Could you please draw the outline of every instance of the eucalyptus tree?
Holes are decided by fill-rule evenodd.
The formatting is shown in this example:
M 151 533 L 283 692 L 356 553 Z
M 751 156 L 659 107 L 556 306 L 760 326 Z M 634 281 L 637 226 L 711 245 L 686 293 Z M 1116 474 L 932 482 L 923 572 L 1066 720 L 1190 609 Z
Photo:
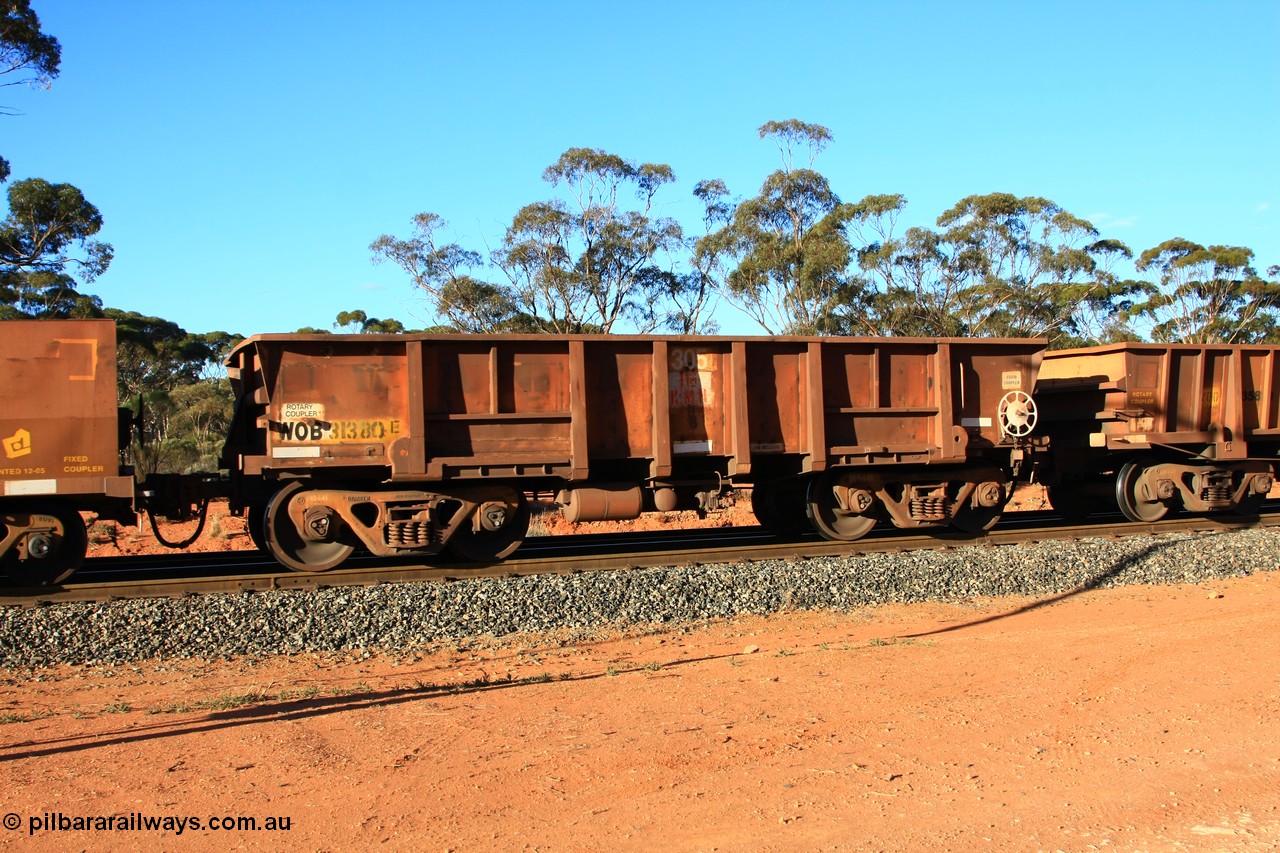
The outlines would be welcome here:
M 935 337 L 967 336 L 969 332 L 968 319 L 977 312 L 976 295 L 962 286 L 962 281 L 953 271 L 947 245 L 939 233 L 928 228 L 912 227 L 902 237 L 871 245 L 858 257 L 871 291 L 870 307 L 856 331 L 866 334 Z
M 335 332 L 350 334 L 401 334 L 407 331 L 401 321 L 394 319 L 384 320 L 370 317 L 363 310 L 357 309 L 350 311 L 342 311 L 337 314 L 331 330 L 307 326 L 297 329 L 296 334 L 324 335 Z M 447 331 L 457 331 L 451 328 Z
M 760 139 L 771 138 L 779 149 L 783 167 L 766 177 L 758 194 L 737 204 L 727 225 L 700 240 L 698 254 L 704 257 L 715 255 L 735 264 L 725 280 L 726 297 L 770 333 L 816 334 L 837 330 L 839 314 L 854 311 L 862 296 L 856 282 L 847 275 L 852 253 L 845 227 L 854 211 L 833 192 L 827 179 L 812 168 L 815 159 L 833 138 L 826 127 L 793 120 L 767 122 L 758 129 Z M 807 165 L 796 166 L 797 157 L 807 153 Z
M 106 308 L 102 314 L 115 321 L 117 330 L 117 377 L 120 397 L 126 399 L 140 394 L 167 393 L 178 387 L 197 383 L 219 376 L 222 360 L 244 337 L 226 332 L 190 333 L 172 321 L 135 312 Z
M 116 322 L 118 397 L 131 408 L 138 406 L 142 433 L 135 436 L 127 455 L 140 473 L 206 471 L 216 470 L 218 454 L 235 406 L 229 383 L 221 366 L 225 357 L 243 336 L 224 332 L 190 333 L 170 320 L 107 307 L 102 314 Z
M 854 205 L 847 229 L 855 249 L 858 268 L 857 280 L 866 300 L 861 310 L 840 315 L 842 331 L 849 334 L 915 336 L 957 336 L 967 334 L 962 303 L 965 295 L 949 263 L 948 247 L 938 233 L 927 228 L 911 227 L 901 236 L 896 235 L 897 222 L 907 205 L 907 199 L 899 194 L 868 195 Z
M 336 331 L 360 334 L 400 334 L 406 331 L 402 322 L 395 319 L 381 319 L 370 317 L 362 310 L 357 309 L 352 311 L 341 311 L 336 316 L 334 326 Z
M 139 474 L 209 472 L 218 470 L 222 447 L 234 416 L 234 398 L 229 381 L 226 377 L 207 379 L 144 395 L 144 441 L 135 440 L 129 450 L 129 458 Z
M 967 334 L 983 336 L 1048 336 L 1055 345 L 1096 340 L 1141 288 L 1137 283 L 1118 279 L 1112 267 L 1132 254 L 1122 242 L 1101 238 L 1094 225 L 1066 211 L 1048 199 L 993 193 L 966 197 L 940 216 L 936 223 L 942 230 L 937 247 L 924 240 L 918 244 L 931 252 L 940 250 L 946 273 L 935 278 L 941 296 L 954 305 L 953 309 Z
M 108 267 L 112 257 L 112 246 L 93 239 L 103 226 L 101 214 L 76 187 L 66 183 L 56 184 L 37 177 L 14 182 L 7 190 L 8 212 L 0 222 L 0 317 L 29 316 L 90 316 L 102 308 L 95 298 L 83 296 L 75 291 L 79 284 L 92 281 Z M 25 85 L 47 88 L 59 74 L 61 49 L 57 40 L 43 32 L 28 0 L 5 0 L 0 7 L 0 86 Z M 0 183 L 10 177 L 11 165 L 0 156 Z M 13 114 L 0 106 L 0 114 Z
M 404 270 L 425 294 L 433 310 L 454 330 L 477 333 L 531 330 L 534 324 L 520 312 L 514 291 L 509 286 L 485 280 L 480 272 L 485 264 L 482 256 L 455 243 L 441 244 L 436 233 L 448 225 L 443 218 L 434 213 L 424 212 L 414 216 L 412 236 L 402 239 L 383 234 L 370 245 L 375 263 L 389 261 Z
M 726 185 L 721 179 L 709 179 L 696 183 L 693 194 L 703 205 L 703 235 L 687 239 L 684 249 L 689 253 L 688 271 L 671 274 L 669 289 L 665 296 L 668 304 L 664 324 L 667 330 L 681 335 L 714 334 L 719 328 L 714 316 L 727 274 L 724 253 L 714 242 L 704 239 L 730 222 L 733 208 Z
M 500 247 L 491 254 L 492 263 L 504 273 L 519 313 L 541 331 L 571 333 L 592 331 L 611 332 L 622 322 L 638 332 L 650 331 L 661 322 L 660 300 L 674 288 L 671 267 L 662 267 L 660 260 L 683 245 L 683 231 L 674 219 L 654 216 L 654 199 L 660 188 L 675 181 L 673 170 L 665 164 L 637 163 L 599 149 L 570 148 L 543 172 L 543 179 L 568 196 L 529 204 L 516 213 Z M 626 206 L 627 194 L 634 195 L 635 207 Z
M 1272 267 L 1267 271 L 1272 280 L 1262 278 L 1253 266 L 1254 252 L 1248 248 L 1216 245 L 1207 247 L 1176 237 L 1142 253 L 1137 262 L 1137 271 L 1154 275 L 1157 280 L 1145 282 L 1145 299 L 1133 305 L 1127 314 L 1130 319 L 1150 325 L 1152 339 L 1159 341 L 1198 343 L 1239 343 L 1280 342 L 1280 282 L 1276 281 L 1280 268 Z
M 81 192 L 71 184 L 52 184 L 40 178 L 14 182 L 8 189 L 9 214 L 0 222 L 0 312 L 9 316 L 65 317 L 94 316 L 102 303 L 77 291 L 78 284 L 91 282 L 107 268 L 113 256 L 112 246 L 92 239 L 102 226 L 102 218 L 97 208 L 86 200 Z
M 0 88 L 21 85 L 37 88 L 49 88 L 59 72 L 61 48 L 57 39 L 42 32 L 37 14 L 31 9 L 29 0 L 5 0 L 0 7 Z M 0 181 L 8 176 L 8 163 L 0 157 Z M 12 114 L 12 110 L 0 105 L 0 114 Z

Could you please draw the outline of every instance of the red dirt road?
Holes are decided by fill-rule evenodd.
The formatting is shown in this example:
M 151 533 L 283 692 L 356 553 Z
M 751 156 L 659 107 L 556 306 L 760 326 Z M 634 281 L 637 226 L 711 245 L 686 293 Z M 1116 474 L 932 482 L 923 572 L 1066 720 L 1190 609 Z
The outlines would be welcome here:
M 25 849 L 801 850 L 1271 850 L 1280 845 L 1280 572 L 1197 586 L 1101 590 L 1051 599 L 880 608 L 852 614 L 788 614 L 575 645 L 515 640 L 470 649 L 350 660 L 309 656 L 258 661 L 188 662 L 7 675 L 0 694 L 0 782 L 18 830 L 0 830 L 0 846 Z M 112 815 L 289 818 L 288 830 L 55 831 L 29 828 L 45 812 L 71 819 Z

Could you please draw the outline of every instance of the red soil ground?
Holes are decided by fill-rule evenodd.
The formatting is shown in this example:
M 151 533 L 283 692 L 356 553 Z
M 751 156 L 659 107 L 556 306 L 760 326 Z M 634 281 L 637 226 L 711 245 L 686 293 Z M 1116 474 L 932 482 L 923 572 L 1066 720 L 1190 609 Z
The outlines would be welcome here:
M 517 637 L 428 650 L 91 667 L 0 673 L 0 780 L 5 814 L 0 847 L 16 849 L 273 850 L 985 850 L 1260 851 L 1280 848 L 1280 676 L 1280 571 L 1181 587 L 1129 587 L 1046 598 L 884 607 L 849 613 L 785 613 L 569 644 L 555 637 Z M 107 816 L 286 818 L 288 830 L 53 830 L 33 823 L 48 815 L 51 824 Z M 221 522 L 229 543 L 245 539 L 230 521 Z

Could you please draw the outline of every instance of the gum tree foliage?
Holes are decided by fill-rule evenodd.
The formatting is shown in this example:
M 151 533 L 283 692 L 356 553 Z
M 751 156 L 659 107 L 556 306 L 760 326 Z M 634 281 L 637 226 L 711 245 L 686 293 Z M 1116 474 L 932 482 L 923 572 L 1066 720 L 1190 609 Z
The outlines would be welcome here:
M 1143 282 L 1145 299 L 1132 306 L 1126 315 L 1129 320 L 1150 324 L 1152 340 L 1164 342 L 1209 343 L 1280 343 L 1280 282 L 1276 281 L 1280 268 L 1273 266 L 1267 270 L 1270 281 L 1259 276 L 1253 265 L 1254 252 L 1246 247 L 1216 246 L 1206 247 L 1182 238 L 1173 238 L 1142 253 L 1137 263 L 1138 272 L 1153 274 L 1156 280 Z
M 390 261 L 405 271 L 423 292 L 434 311 L 454 330 L 466 332 L 611 332 L 621 324 L 637 331 L 649 331 L 669 321 L 664 312 L 672 299 L 684 300 L 676 307 L 694 319 L 705 316 L 706 297 L 698 299 L 698 280 L 678 277 L 662 261 L 683 245 L 683 232 L 673 219 L 653 216 L 656 192 L 676 179 L 669 165 L 639 164 L 598 149 L 572 148 L 544 171 L 543 178 L 565 196 L 531 204 L 517 211 L 499 247 L 487 257 L 439 237 L 447 222 L 437 214 L 424 211 L 415 217 L 413 235 L 404 239 L 384 234 L 371 244 L 374 262 Z M 501 281 L 490 280 L 488 270 L 498 271 Z
M 465 249 L 456 243 L 440 244 L 436 234 L 448 225 L 438 214 L 423 212 L 413 218 L 413 235 L 405 239 L 383 234 L 370 245 L 374 263 L 390 261 L 407 273 L 417 287 L 423 290 L 431 307 L 453 330 L 472 333 L 533 331 L 537 325 L 533 318 L 523 315 L 518 307 L 514 290 L 508 286 L 487 281 L 483 277 L 484 260 L 478 253 Z
M 1138 290 L 1134 282 L 1120 281 L 1113 272 L 1114 263 L 1131 257 L 1130 249 L 1118 241 L 1102 239 L 1093 225 L 1041 197 L 1018 197 L 1006 192 L 965 197 L 938 218 L 940 258 L 944 268 L 939 279 L 952 294 L 963 333 L 979 336 L 1046 336 L 1057 346 L 1098 340 Z
M 855 203 L 843 203 L 813 164 L 833 139 L 828 128 L 792 119 L 762 124 L 757 135 L 775 143 L 782 162 L 751 199 L 732 201 L 723 180 L 701 180 L 693 191 L 704 209 L 701 235 L 686 238 L 677 222 L 653 216 L 655 194 L 675 177 L 668 166 L 637 164 L 597 149 L 572 148 L 543 173 L 561 197 L 525 206 L 516 214 L 499 248 L 486 257 L 439 238 L 445 221 L 431 212 L 416 216 L 414 234 L 404 241 L 387 235 L 372 244 L 376 260 L 391 260 L 411 275 L 451 330 L 482 332 L 537 331 L 612 331 L 615 326 L 696 334 L 715 331 L 714 310 L 723 298 L 745 311 L 768 333 L 939 336 L 1046 336 L 1054 348 L 1137 338 L 1140 328 L 1162 339 L 1276 340 L 1279 325 L 1276 284 L 1255 274 L 1249 249 L 1171 241 L 1144 254 L 1137 267 L 1159 281 L 1123 280 L 1115 270 L 1134 258 L 1129 248 L 1047 198 L 999 192 L 964 197 L 927 227 L 898 228 L 908 200 L 900 194 L 869 195 Z
M 102 314 L 115 321 L 117 329 L 118 381 L 120 398 L 127 400 L 142 395 L 166 394 L 181 386 L 193 384 L 220 376 L 220 364 L 232 348 L 244 338 L 225 332 L 191 334 L 172 321 L 107 307 Z
M 220 453 L 231 422 L 234 409 L 230 382 L 225 378 L 211 378 L 175 387 L 172 391 L 147 395 L 145 399 L 145 440 L 135 440 L 130 449 L 130 460 L 140 474 L 211 472 L 217 471 Z
M 674 171 L 665 164 L 638 164 L 599 149 L 571 148 L 543 172 L 543 180 L 564 191 L 568 198 L 532 203 L 518 211 L 491 260 L 506 277 L 519 312 L 532 320 L 540 331 L 565 333 L 610 332 L 622 321 L 641 333 L 653 330 L 663 320 L 655 305 L 673 286 L 670 269 L 658 264 L 661 257 L 682 247 L 684 233 L 674 219 L 653 216 L 653 201 L 660 188 L 675 181 Z M 625 204 L 629 194 L 638 202 L 633 208 Z
M 102 227 L 101 213 L 73 185 L 32 178 L 14 182 L 7 190 L 8 212 L 0 223 L 0 318 L 31 317 L 93 317 L 101 307 L 100 300 L 77 293 L 78 284 L 91 282 L 108 267 L 112 257 L 112 246 L 92 239 Z M 42 32 L 39 21 L 28 0 L 0 0 L 0 86 L 25 85 L 48 88 L 59 73 L 60 46 L 56 39 Z M 8 161 L 0 157 L 0 183 L 8 178 L 12 169 Z M 13 112 L 0 108 L 0 115 Z
M 699 242 L 699 252 L 703 257 L 715 255 L 734 265 L 725 278 L 725 296 L 770 334 L 821 334 L 836 331 L 838 313 L 856 311 L 861 298 L 856 282 L 847 275 L 852 253 L 845 227 L 853 213 L 852 205 L 842 204 L 825 177 L 811 167 L 832 138 L 827 127 L 793 120 L 767 122 L 758 129 L 759 138 L 774 140 L 782 159 L 782 168 L 767 176 L 758 195 L 737 204 L 727 225 Z M 796 167 L 796 154 L 807 154 L 807 165 Z
M 664 323 L 665 330 L 679 335 L 714 334 L 719 328 L 713 313 L 719 302 L 727 273 L 724 255 L 714 240 L 707 239 L 715 232 L 729 224 L 734 206 L 728 200 L 728 189 L 721 179 L 699 181 L 692 193 L 703 206 L 703 235 L 686 239 L 684 247 L 689 256 L 688 271 L 670 275 L 665 296 L 669 306 Z
M 59 72 L 60 60 L 60 45 L 56 39 L 42 32 L 39 21 L 28 0 L 0 0 L 0 87 L 26 85 L 35 88 L 49 88 Z M 1 113 L 12 114 L 12 110 L 0 106 Z M 0 178 L 6 177 L 7 172 L 0 172 Z
M 871 245 L 859 258 L 866 280 L 877 282 L 871 298 L 871 309 L 856 329 L 861 334 L 915 336 L 959 336 L 967 334 L 966 318 L 976 313 L 975 294 L 963 287 L 961 279 L 952 273 L 946 244 L 938 233 L 928 228 L 915 227 L 907 230 L 903 237 Z
M 1125 244 L 1102 238 L 1092 225 L 1046 199 L 994 193 L 966 197 L 936 220 L 942 231 L 916 227 L 897 237 L 894 226 L 907 201 L 900 195 L 869 196 L 855 205 L 849 228 L 860 246 L 857 259 L 870 310 L 849 324 L 850 331 L 867 334 L 930 336 L 1048 336 L 1054 346 L 1100 341 L 1118 336 L 1119 319 L 1141 288 L 1134 282 L 1119 280 L 1113 270 L 1116 263 L 1132 256 Z
M 101 229 L 102 218 L 97 208 L 86 200 L 77 188 L 69 184 L 52 184 L 42 179 L 35 178 L 15 182 L 7 190 L 9 213 L 0 223 L 0 313 L 8 317 L 94 317 L 102 304 L 97 298 L 78 292 L 78 284 L 91 282 L 106 269 L 112 259 L 112 246 L 90 238 Z
M 313 327 L 303 327 L 297 330 L 297 334 L 330 334 L 335 332 L 345 334 L 401 334 L 407 331 L 401 321 L 393 319 L 383 320 L 369 317 L 364 311 L 358 310 L 338 312 L 331 330 L 320 329 Z
M 351 311 L 343 311 L 336 316 L 334 327 L 338 332 L 361 334 L 399 334 L 406 331 L 401 321 L 393 319 L 384 320 L 368 317 L 365 311 L 357 310 Z
M 230 385 L 221 369 L 221 362 L 242 337 L 224 332 L 191 334 L 169 320 L 108 308 L 102 314 L 116 322 L 119 398 L 131 409 L 142 412 L 142 436 L 135 435 L 129 454 L 130 461 L 140 473 L 216 471 L 218 454 L 234 409 Z
M 964 293 L 959 279 L 952 274 L 948 262 L 948 248 L 938 233 L 926 228 L 909 228 L 901 237 L 896 234 L 898 219 L 907 206 L 907 198 L 899 194 L 869 195 L 854 206 L 848 229 L 856 245 L 857 276 L 866 298 L 866 310 L 858 314 L 844 314 L 844 331 L 850 334 L 916 336 L 957 336 L 964 333 L 965 303 L 973 297 Z

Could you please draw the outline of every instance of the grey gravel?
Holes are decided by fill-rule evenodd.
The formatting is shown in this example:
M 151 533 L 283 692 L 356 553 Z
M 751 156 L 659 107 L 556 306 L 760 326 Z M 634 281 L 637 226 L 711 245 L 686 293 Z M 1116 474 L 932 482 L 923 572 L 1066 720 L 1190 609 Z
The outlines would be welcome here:
M 67 664 L 118 664 L 153 658 L 213 658 L 277 654 L 411 649 L 445 641 L 520 633 L 567 632 L 578 635 L 620 627 L 690 624 L 710 619 L 793 610 L 824 609 L 843 611 L 891 602 L 950 601 L 1006 595 L 1049 596 L 1084 589 L 1125 585 L 1193 583 L 1280 569 L 1280 530 L 1258 529 L 1214 534 L 1178 534 L 1147 538 L 1076 540 L 1007 547 L 970 546 L 946 550 L 814 559 L 798 562 L 770 561 L 534 577 L 254 593 L 0 610 L 0 667 L 23 668 Z

